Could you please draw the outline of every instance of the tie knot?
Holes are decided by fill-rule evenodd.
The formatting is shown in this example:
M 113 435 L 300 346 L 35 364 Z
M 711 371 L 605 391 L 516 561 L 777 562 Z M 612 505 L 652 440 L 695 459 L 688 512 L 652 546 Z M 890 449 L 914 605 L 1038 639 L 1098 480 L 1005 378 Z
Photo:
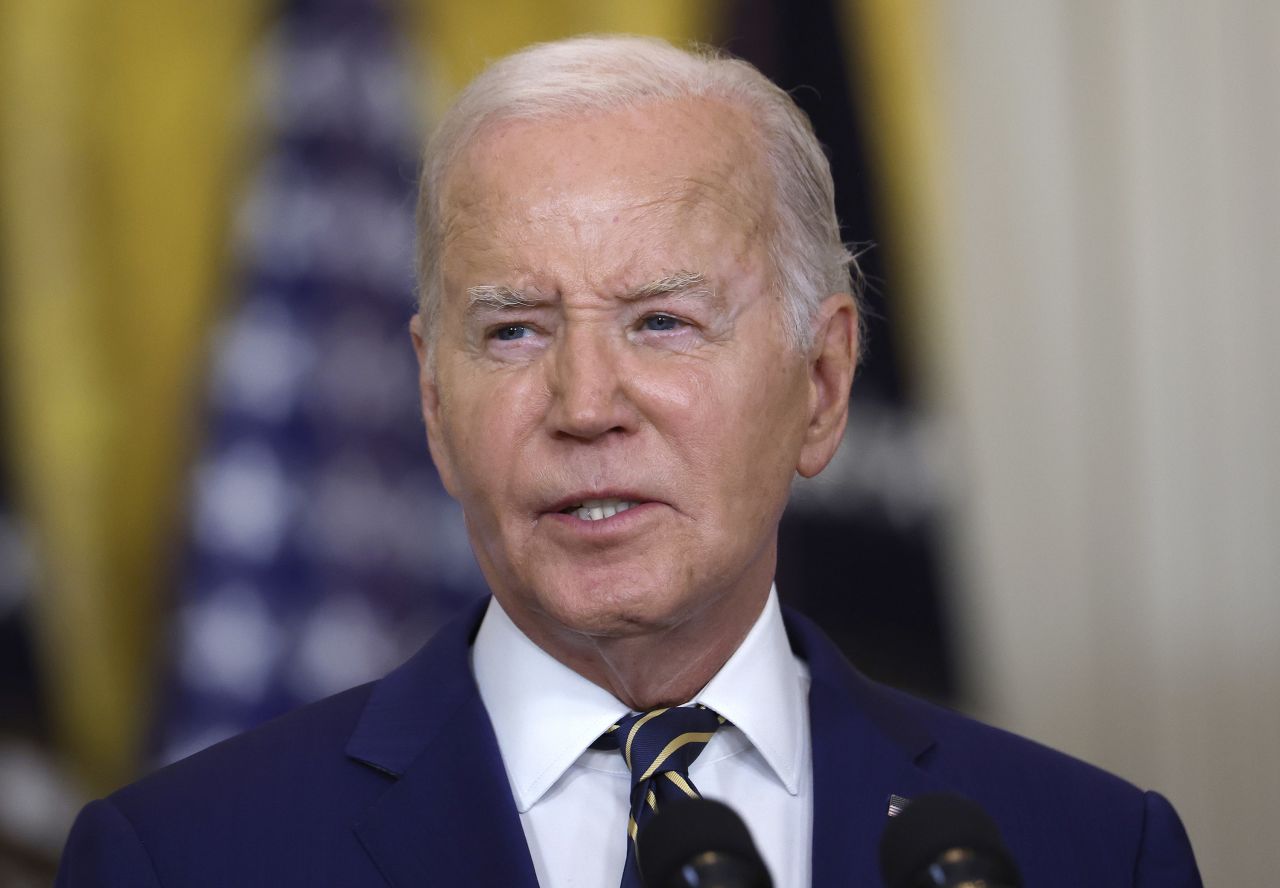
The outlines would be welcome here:
M 629 715 L 621 719 L 593 744 L 592 748 L 620 750 L 631 772 L 631 816 L 628 822 L 628 856 L 622 881 L 623 888 L 641 885 L 637 863 L 636 845 L 641 827 L 672 799 L 699 798 L 700 794 L 689 778 L 689 767 L 725 719 L 706 707 L 698 706 L 661 709 Z
M 687 777 L 688 769 L 718 728 L 725 720 L 713 711 L 700 706 L 662 709 L 629 715 L 622 719 L 593 745 L 597 748 L 616 748 L 620 750 L 632 774 L 633 783 L 637 784 L 670 770 Z

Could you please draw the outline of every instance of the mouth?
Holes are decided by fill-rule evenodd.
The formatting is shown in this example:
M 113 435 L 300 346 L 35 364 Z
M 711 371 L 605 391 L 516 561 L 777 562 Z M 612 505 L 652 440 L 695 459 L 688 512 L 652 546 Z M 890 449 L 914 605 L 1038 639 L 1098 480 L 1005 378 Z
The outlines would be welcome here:
M 610 498 L 584 499 L 580 502 L 569 504 L 558 510 L 559 514 L 570 515 L 584 521 L 598 521 L 613 517 L 618 514 L 641 504 L 637 501 L 611 497 Z

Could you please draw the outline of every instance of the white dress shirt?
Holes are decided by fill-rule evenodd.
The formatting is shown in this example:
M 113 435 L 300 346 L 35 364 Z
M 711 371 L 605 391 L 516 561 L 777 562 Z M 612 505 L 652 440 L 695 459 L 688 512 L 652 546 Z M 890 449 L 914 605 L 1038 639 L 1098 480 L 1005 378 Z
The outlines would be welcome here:
M 590 744 L 630 710 L 611 694 L 552 658 L 519 630 L 496 602 L 491 601 L 472 649 L 472 665 L 483 702 L 492 722 L 541 888 L 610 888 L 619 884 L 625 860 L 630 799 L 630 773 L 618 751 L 589 749 Z M 736 652 L 691 703 L 702 703 L 727 719 L 690 768 L 690 778 L 703 796 L 724 801 L 744 818 L 778 888 L 809 886 L 812 824 L 812 774 L 808 710 L 808 670 L 788 646 L 776 592 L 772 589 L 763 611 Z

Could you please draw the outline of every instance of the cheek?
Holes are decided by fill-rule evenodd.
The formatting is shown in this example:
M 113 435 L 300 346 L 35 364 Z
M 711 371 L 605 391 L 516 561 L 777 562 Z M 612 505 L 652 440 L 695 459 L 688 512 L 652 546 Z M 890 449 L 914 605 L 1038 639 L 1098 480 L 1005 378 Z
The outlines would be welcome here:
M 698 490 L 721 483 L 715 478 L 727 448 L 733 446 L 732 423 L 726 423 L 726 401 L 733 401 L 714 363 L 695 360 L 683 356 L 679 359 L 666 358 L 646 365 L 627 368 L 629 395 L 667 446 L 643 448 L 640 452 L 655 463 L 658 471 L 678 471 L 685 489 Z M 678 466 L 671 465 L 672 456 L 679 462 Z
M 530 436 L 537 428 L 540 421 L 538 387 L 530 381 L 503 375 L 488 374 L 464 380 L 449 392 L 449 397 L 441 400 L 444 433 L 453 463 L 459 468 L 463 506 L 473 509 L 482 502 L 491 502 L 513 490 L 512 479 L 517 473 Z
M 687 417 L 705 408 L 704 399 L 714 386 L 708 383 L 714 369 L 708 364 L 688 355 L 647 355 L 642 352 L 639 357 L 631 356 L 620 369 L 619 377 L 624 383 L 626 395 L 645 413 L 657 420 Z
M 736 508 L 753 513 L 753 517 L 772 516 L 785 503 L 798 459 L 802 430 L 803 390 L 795 384 L 794 373 L 775 362 L 764 372 L 744 372 L 734 377 L 728 394 L 719 401 L 717 426 L 708 432 L 718 436 L 714 452 L 722 455 L 721 474 L 730 474 L 725 480 Z

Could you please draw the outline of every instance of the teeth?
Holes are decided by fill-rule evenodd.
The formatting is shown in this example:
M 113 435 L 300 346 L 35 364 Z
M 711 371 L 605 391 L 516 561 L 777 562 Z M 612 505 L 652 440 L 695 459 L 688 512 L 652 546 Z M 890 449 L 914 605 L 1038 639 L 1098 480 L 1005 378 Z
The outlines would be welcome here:
M 588 521 L 595 521 L 611 517 L 636 505 L 634 502 L 611 498 L 609 499 L 600 499 L 586 500 L 578 507 L 569 512 L 581 520 Z

